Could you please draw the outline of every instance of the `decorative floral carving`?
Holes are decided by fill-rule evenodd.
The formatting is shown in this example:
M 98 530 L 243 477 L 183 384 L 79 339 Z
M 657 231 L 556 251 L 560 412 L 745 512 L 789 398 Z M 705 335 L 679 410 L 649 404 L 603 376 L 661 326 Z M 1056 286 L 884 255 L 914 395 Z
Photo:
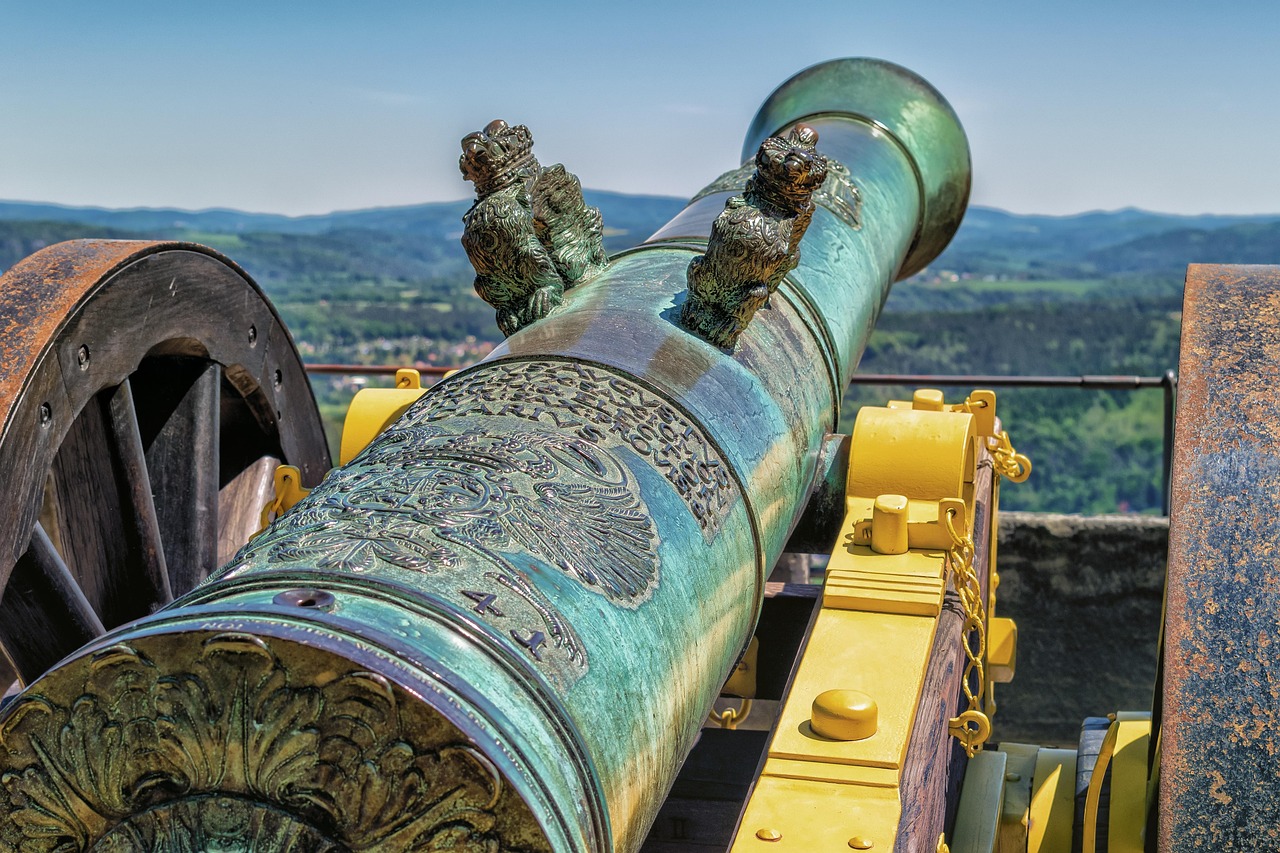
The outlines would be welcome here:
M 189 667 L 173 670 L 176 653 L 161 667 L 135 648 L 116 645 L 79 664 L 87 669 L 84 693 L 65 703 L 30 691 L 18 699 L 0 724 L 0 744 L 10 768 L 0 780 L 0 849 L 16 851 L 188 851 L 253 849 L 296 850 L 422 851 L 443 849 L 498 851 L 500 823 L 526 807 L 505 791 L 500 774 L 453 726 L 436 717 L 430 727 L 405 723 L 395 689 L 380 675 L 352 670 L 317 685 L 294 685 L 287 670 L 261 638 L 226 632 L 203 638 Z M 196 643 L 190 635 L 160 642 Z

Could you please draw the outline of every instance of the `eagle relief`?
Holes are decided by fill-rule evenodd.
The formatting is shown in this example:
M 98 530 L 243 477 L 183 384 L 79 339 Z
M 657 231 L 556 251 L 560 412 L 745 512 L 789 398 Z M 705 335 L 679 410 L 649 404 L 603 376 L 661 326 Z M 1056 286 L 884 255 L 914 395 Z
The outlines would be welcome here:
M 660 582 L 659 533 L 631 465 L 650 470 L 681 499 L 706 541 L 714 541 L 722 521 L 740 499 L 739 489 L 716 445 L 673 404 L 630 379 L 598 366 L 559 360 L 495 362 L 464 372 L 433 389 L 351 463 L 330 475 L 266 531 L 251 541 L 216 579 L 229 579 L 258 570 L 299 568 L 378 577 L 419 587 L 450 614 L 482 623 L 502 639 L 504 647 L 557 683 L 570 684 L 588 670 L 587 649 L 562 609 L 566 583 L 619 608 L 637 609 L 653 596 Z
M 488 567 L 514 571 L 509 556 L 524 553 L 558 569 L 612 602 L 633 608 L 646 599 L 657 577 L 656 532 L 631 475 L 613 455 L 580 439 L 548 430 L 530 429 L 497 433 L 451 432 L 438 425 L 419 425 L 392 429 L 349 467 L 324 481 L 268 531 L 245 547 L 234 562 L 241 563 L 264 557 L 268 563 L 305 563 L 324 570 L 363 572 L 386 566 L 425 572 L 453 569 L 477 558 Z

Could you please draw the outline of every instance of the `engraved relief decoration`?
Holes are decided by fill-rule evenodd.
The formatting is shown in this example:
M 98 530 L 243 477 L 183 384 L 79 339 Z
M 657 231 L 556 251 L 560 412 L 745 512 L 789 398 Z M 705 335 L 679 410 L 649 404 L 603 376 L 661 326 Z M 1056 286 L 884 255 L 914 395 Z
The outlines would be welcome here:
M 422 424 L 399 427 L 389 432 L 343 472 L 329 478 L 267 532 L 244 548 L 234 562 L 248 562 L 261 555 L 270 564 L 301 563 L 327 571 L 365 572 L 386 567 L 429 573 L 459 569 L 469 558 L 512 572 L 509 554 L 527 554 L 564 572 L 592 591 L 619 602 L 642 599 L 657 573 L 654 529 L 630 475 L 611 455 L 579 439 L 536 429 L 491 434 L 450 432 L 443 426 Z
M 693 515 L 708 542 L 714 539 L 726 514 L 740 496 L 722 455 L 698 425 L 665 400 L 634 381 L 597 366 L 570 361 L 546 360 L 495 363 L 481 370 L 469 371 L 437 387 L 400 422 L 402 426 L 439 422 L 461 416 L 485 415 L 511 417 L 553 428 L 609 452 L 623 447 L 647 462 L 667 480 Z
M 655 471 L 679 497 L 709 543 L 739 496 L 726 462 L 699 428 L 669 403 L 633 381 L 601 368 L 572 361 L 496 362 L 459 375 L 434 388 L 348 466 L 334 473 L 238 554 L 219 577 L 231 577 L 265 568 L 317 569 L 332 574 L 430 574 L 429 596 L 472 614 L 560 688 L 573 683 L 589 668 L 586 647 L 563 612 L 559 597 L 565 580 L 617 607 L 633 609 L 650 599 L 660 583 L 659 535 L 631 464 Z
M 271 564 L 303 562 L 325 570 L 361 572 L 392 568 L 421 572 L 446 572 L 471 559 L 511 573 L 513 556 L 527 554 L 549 564 L 615 603 L 631 607 L 646 599 L 658 580 L 657 534 L 636 480 L 617 455 L 623 447 L 661 473 L 685 503 L 709 541 L 738 495 L 725 462 L 697 426 L 659 397 L 631 381 L 596 367 L 568 361 L 499 362 L 457 377 L 434 389 L 345 469 L 334 473 L 232 561 L 233 566 L 263 560 Z M 472 418 L 515 418 L 528 426 L 499 423 L 482 430 Z
M 79 696 L 42 696 L 39 683 L 17 700 L 0 725 L 0 742 L 11 768 L 0 781 L 0 850 L 32 853 L 63 851 L 334 851 L 523 850 L 546 849 L 541 834 L 520 798 L 508 789 L 491 763 L 469 745 L 462 733 L 441 718 L 409 720 L 396 690 L 380 675 L 354 670 L 332 674 L 328 683 L 297 685 L 265 640 L 238 633 L 151 638 L 150 652 L 165 656 L 159 664 L 145 652 L 121 643 L 73 665 L 86 669 Z

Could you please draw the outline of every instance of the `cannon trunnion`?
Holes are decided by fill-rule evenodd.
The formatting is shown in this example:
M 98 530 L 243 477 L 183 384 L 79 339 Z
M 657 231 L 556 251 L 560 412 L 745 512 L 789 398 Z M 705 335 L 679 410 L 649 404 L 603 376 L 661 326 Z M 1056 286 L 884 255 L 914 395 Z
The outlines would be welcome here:
M 956 229 L 969 193 L 968 148 L 950 106 L 925 82 L 888 62 L 846 60 L 812 68 L 783 85 L 762 107 L 743 146 L 748 165 L 714 183 L 652 238 L 553 298 L 502 315 L 515 331 L 489 358 L 433 388 L 398 421 L 200 586 L 160 611 L 96 639 L 29 686 L 0 719 L 6 789 L 0 841 L 22 849 L 221 849 L 228 838 L 254 850 L 636 850 L 726 678 L 753 634 L 767 569 L 783 550 L 813 488 L 825 436 L 836 428 L 839 400 L 891 283 L 928 263 Z M 761 143 L 803 121 L 796 144 L 816 142 L 828 168 L 794 267 L 776 278 L 729 338 L 685 317 L 694 258 L 715 253 L 717 219 L 743 188 Z

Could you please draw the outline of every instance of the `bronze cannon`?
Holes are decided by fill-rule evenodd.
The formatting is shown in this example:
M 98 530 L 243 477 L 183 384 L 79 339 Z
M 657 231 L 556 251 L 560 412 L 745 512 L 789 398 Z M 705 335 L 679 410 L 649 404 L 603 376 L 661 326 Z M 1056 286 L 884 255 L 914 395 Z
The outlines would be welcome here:
M 469 249 L 507 339 L 491 356 L 434 387 L 372 443 L 199 585 L 162 609 L 98 636 L 29 685 L 0 715 L 0 850 L 637 850 L 727 677 L 751 639 L 769 568 L 783 551 L 820 479 L 825 436 L 836 431 L 842 394 L 892 282 L 920 270 L 945 247 L 963 216 L 969 189 L 969 152 L 963 131 L 947 102 L 922 79 L 888 62 L 844 60 L 816 66 L 783 83 L 762 105 L 743 142 L 743 166 L 717 179 L 645 243 L 606 260 L 589 247 L 555 253 L 599 225 L 575 207 L 576 232 L 540 208 L 572 194 L 576 178 L 536 166 L 520 128 L 497 123 L 464 141 L 464 163 L 490 207 L 473 208 Z M 545 183 L 513 250 L 491 229 L 522 202 L 502 199 Z M 270 379 L 243 393 L 245 411 L 270 413 Z

